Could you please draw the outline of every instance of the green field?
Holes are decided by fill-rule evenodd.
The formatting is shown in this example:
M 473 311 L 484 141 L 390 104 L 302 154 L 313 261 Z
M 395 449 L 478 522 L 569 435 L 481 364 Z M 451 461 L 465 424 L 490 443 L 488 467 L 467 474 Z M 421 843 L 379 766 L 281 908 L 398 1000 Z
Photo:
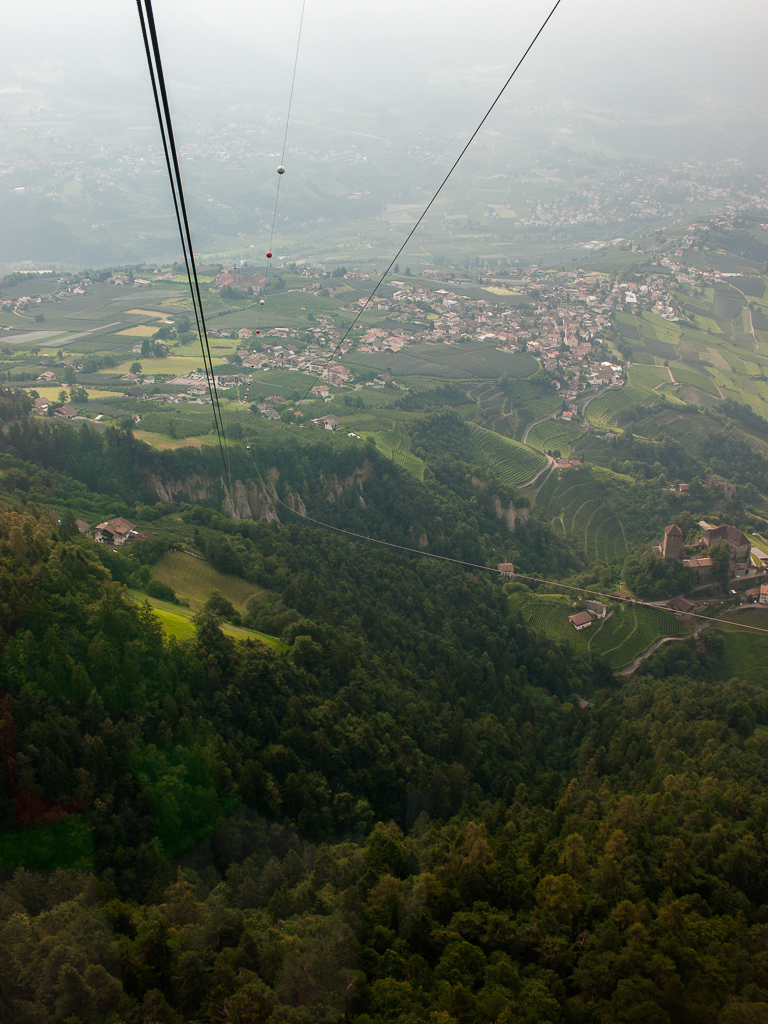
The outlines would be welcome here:
M 397 354 L 387 352 L 377 353 L 350 352 L 343 362 L 351 367 L 355 366 L 378 370 L 388 370 L 397 378 L 417 375 L 436 378 L 462 380 L 496 379 L 503 376 L 511 378 L 532 376 L 538 368 L 535 360 L 527 354 L 499 352 L 494 345 L 480 342 L 468 342 L 461 345 L 441 345 L 416 342 Z
M 238 612 L 245 614 L 247 610 L 246 606 L 249 601 L 264 594 L 264 590 L 238 577 L 218 572 L 210 562 L 196 556 L 182 552 L 167 552 L 152 569 L 153 577 L 171 586 L 179 598 L 188 600 L 193 611 L 201 611 L 213 590 L 217 590 L 230 601 Z
M 768 630 L 768 608 L 760 606 L 752 606 L 740 612 L 731 612 L 710 628 L 720 632 L 724 640 L 724 650 L 721 676 L 724 680 L 736 677 L 755 683 L 764 684 L 768 675 L 768 634 L 763 634 L 739 627 L 753 626 Z
M 138 591 L 131 591 L 131 595 L 141 603 L 147 601 L 151 606 L 158 617 L 166 634 L 180 640 L 192 639 L 195 634 L 194 617 L 196 613 L 191 609 L 148 596 Z M 278 651 L 286 650 L 287 646 L 278 638 L 226 622 L 221 622 L 221 629 L 225 634 L 241 640 L 248 639 L 257 640 Z
M 546 457 L 526 445 L 495 433 L 473 423 L 467 423 L 473 434 L 473 447 L 476 459 L 487 463 L 503 483 L 512 486 L 519 486 L 536 474 L 546 463 Z
M 240 309 L 216 311 L 215 303 L 211 303 L 211 312 L 206 315 L 213 329 L 252 328 L 259 327 L 262 331 L 281 326 L 292 327 L 305 324 L 308 318 L 308 314 L 332 316 L 339 314 L 339 301 L 333 298 L 317 296 L 300 290 L 286 290 L 265 295 L 265 304 L 262 308 L 256 301 Z M 354 314 L 350 310 L 346 314 L 348 324 L 353 319 Z
M 110 370 L 110 374 L 114 376 L 120 376 L 129 372 L 134 360 L 141 364 L 143 373 L 180 376 L 203 368 L 202 355 L 198 354 L 188 356 L 172 356 L 156 359 L 142 359 L 140 355 L 136 355 Z M 221 356 L 213 355 L 214 370 L 219 371 L 226 368 L 230 369 L 229 364 L 224 362 Z
M 193 621 L 193 613 L 188 609 L 177 606 L 171 603 L 152 598 L 138 592 L 133 593 L 137 600 L 149 602 L 159 619 L 166 634 L 180 640 L 192 639 L 195 634 L 195 627 Z
M 768 631 L 768 606 L 756 605 L 747 607 L 740 611 L 733 611 L 723 616 L 719 622 L 717 628 L 721 628 L 724 632 L 729 633 L 737 632 L 749 635 L 760 635 L 748 629 L 738 627 L 757 627 Z
M 639 389 L 644 390 L 651 391 L 660 384 L 672 382 L 667 368 L 662 366 L 638 365 L 633 364 L 628 369 L 628 375 L 630 383 Z
M 674 380 L 680 383 L 695 386 L 719 399 L 719 393 L 712 378 L 706 376 L 702 373 L 691 368 L 680 364 L 676 364 L 671 368 Z
M 722 679 L 737 678 L 760 684 L 765 684 L 768 671 L 768 635 L 733 630 L 722 633 L 724 640 L 723 667 L 721 674 Z
M 654 337 L 663 342 L 674 346 L 678 344 L 680 333 L 679 325 L 666 320 L 649 311 L 644 311 L 639 320 L 639 326 L 643 337 Z
M 584 436 L 579 429 L 570 425 L 559 419 L 543 421 L 533 427 L 528 434 L 527 443 L 532 447 L 544 452 L 559 450 L 565 459 L 571 455 L 573 445 Z
M 41 398 L 46 398 L 51 402 L 57 402 L 60 391 L 65 390 L 68 394 L 70 389 L 67 385 L 58 385 L 54 387 L 46 387 L 29 385 L 20 390 L 35 390 Z M 125 391 L 106 390 L 87 388 L 88 400 L 92 402 L 110 398 L 124 398 Z

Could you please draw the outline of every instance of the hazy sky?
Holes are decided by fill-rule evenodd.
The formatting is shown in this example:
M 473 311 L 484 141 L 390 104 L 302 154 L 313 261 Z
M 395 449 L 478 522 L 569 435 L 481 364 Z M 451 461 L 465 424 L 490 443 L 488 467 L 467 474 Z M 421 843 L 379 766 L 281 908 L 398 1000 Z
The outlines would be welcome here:
M 766 81 L 765 61 L 761 50 L 768 31 L 768 5 L 762 0 L 736 0 L 728 5 L 712 0 L 647 0 L 642 4 L 602 0 L 563 0 L 519 76 L 547 94 L 609 103 L 617 99 L 638 108 L 658 106 L 657 92 L 665 87 L 763 103 Z M 485 0 L 481 3 L 390 0 L 385 4 L 362 4 L 357 0 L 307 0 L 297 88 L 317 88 L 320 80 L 351 95 L 372 94 L 397 106 L 425 89 L 442 93 L 482 86 L 477 95 L 489 95 L 515 63 L 552 4 L 536 1 Z M 278 3 L 248 0 L 156 0 L 155 11 L 169 78 L 181 85 L 226 86 L 226 78 L 282 88 L 280 77 L 290 73 L 302 0 L 282 0 Z M 143 59 L 135 3 L 80 0 L 65 5 L 49 0 L 27 0 L 4 10 L 4 59 L 0 74 L 0 88 L 45 81 L 53 84 L 71 76 L 104 82 L 106 90 L 143 73 Z
M 737 158 L 747 165 L 768 165 L 768 66 L 763 51 L 768 32 L 768 4 L 763 0 L 648 0 L 641 4 L 617 0 L 563 0 L 447 191 L 459 195 L 462 175 L 485 163 L 497 170 L 530 159 L 565 160 L 574 152 L 633 154 L 695 165 Z M 337 173 L 349 164 L 349 189 L 368 189 L 354 168 L 366 135 L 377 137 L 370 164 L 381 175 L 368 194 L 383 204 L 410 190 L 434 188 L 550 11 L 554 0 L 441 0 L 388 0 L 383 4 L 365 4 L 357 0 L 307 0 L 288 145 L 290 153 L 343 154 Z M 44 155 L 48 134 L 73 159 L 88 160 L 103 149 L 115 154 L 129 141 L 133 160 L 142 146 L 157 145 L 156 122 L 136 7 L 134 0 L 27 0 L 4 8 L 3 60 L 0 64 L 0 160 L 14 164 L 14 181 L 4 177 L 0 202 L 26 181 L 25 161 L 16 160 L 28 137 Z M 281 144 L 301 11 L 301 0 L 154 0 L 155 12 L 179 146 L 233 125 L 257 128 L 259 152 L 247 169 L 255 182 L 271 181 L 274 154 Z M 431 153 L 420 180 L 409 152 L 416 146 Z M 301 197 L 301 160 L 295 166 L 295 197 Z M 3 148 L 3 123 L 7 117 L 9 148 Z M 19 239 L 30 234 L 25 222 L 18 221 Z M 252 208 L 263 200 L 247 195 Z

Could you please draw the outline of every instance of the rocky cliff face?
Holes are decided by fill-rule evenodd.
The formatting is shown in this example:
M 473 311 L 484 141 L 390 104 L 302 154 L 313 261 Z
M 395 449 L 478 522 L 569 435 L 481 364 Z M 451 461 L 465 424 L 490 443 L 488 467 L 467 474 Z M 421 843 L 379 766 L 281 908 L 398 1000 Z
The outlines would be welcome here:
M 513 532 L 518 521 L 524 524 L 528 521 L 530 512 L 529 507 L 524 507 L 517 509 L 511 501 L 508 508 L 504 509 L 500 499 L 494 495 L 494 505 L 498 519 L 504 519 L 509 530 Z
M 249 480 L 244 483 L 238 479 L 233 481 L 228 485 L 222 481 L 224 492 L 224 497 L 221 504 L 221 510 L 228 517 L 235 520 L 250 518 L 255 520 L 262 519 L 269 521 L 278 521 L 277 504 L 273 497 L 260 482 Z
M 332 501 L 341 499 L 345 492 L 353 488 L 361 488 L 364 483 L 375 475 L 372 463 L 366 458 L 361 468 L 355 470 L 353 474 L 341 478 L 333 474 L 327 476 L 321 475 L 320 479 L 327 491 L 327 500 Z
M 494 494 L 493 502 L 497 517 L 504 520 L 509 530 L 514 532 L 518 520 L 522 525 L 529 521 L 530 510 L 528 507 L 515 508 L 514 503 L 510 502 L 508 507 L 505 509 L 499 497 Z M 486 484 L 477 476 L 472 476 L 471 481 L 473 486 L 481 490 L 485 488 Z
M 173 478 L 161 478 L 153 473 L 148 480 L 162 502 L 185 501 L 192 503 L 200 501 L 219 501 L 222 513 L 232 519 L 252 518 L 278 521 L 277 508 L 278 504 L 268 488 L 276 483 L 278 476 L 277 469 L 272 469 L 266 475 L 267 488 L 260 481 L 233 479 L 230 483 L 222 477 L 195 475 L 181 479 Z M 300 504 L 291 504 L 300 511 L 305 512 L 301 499 L 291 493 L 290 498 Z
M 273 467 L 265 474 L 264 483 L 258 479 L 226 481 L 222 476 L 212 477 L 196 475 L 181 479 L 173 478 L 162 478 L 152 473 L 148 479 L 159 500 L 164 502 L 185 501 L 192 503 L 199 501 L 219 501 L 222 513 L 233 520 L 251 518 L 256 520 L 279 521 L 280 502 L 275 496 L 280 471 Z M 347 477 L 339 477 L 335 475 L 321 476 L 320 481 L 328 501 L 338 501 L 349 489 L 360 489 L 365 481 L 373 477 L 374 469 L 370 461 L 365 460 L 363 466 Z M 288 488 L 283 501 L 294 511 L 306 516 L 306 506 L 300 493 Z

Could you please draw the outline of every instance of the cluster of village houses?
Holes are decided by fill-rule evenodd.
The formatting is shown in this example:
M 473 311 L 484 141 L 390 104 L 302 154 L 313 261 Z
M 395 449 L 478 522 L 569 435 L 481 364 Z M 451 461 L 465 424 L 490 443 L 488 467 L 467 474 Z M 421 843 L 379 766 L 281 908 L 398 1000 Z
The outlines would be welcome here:
M 611 324 L 609 315 L 616 305 L 614 293 L 624 295 L 619 286 L 606 292 L 611 280 L 605 275 L 585 275 L 580 271 L 555 275 L 533 268 L 513 285 L 528 302 L 524 312 L 486 298 L 474 299 L 448 289 L 430 287 L 429 278 L 437 275 L 437 271 L 423 271 L 424 285 L 415 285 L 392 279 L 386 283 L 395 289 L 391 297 L 377 297 L 369 307 L 364 296 L 348 307 L 352 312 L 366 306 L 386 315 L 388 322 L 401 321 L 402 327 L 371 327 L 354 341 L 359 352 L 397 354 L 415 342 L 457 344 L 470 340 L 486 342 L 505 352 L 527 351 L 537 358 L 565 400 L 575 398 L 579 391 L 597 385 L 620 387 L 624 382 L 620 365 L 594 358 L 592 339 Z M 286 328 L 272 328 L 265 337 L 280 337 L 281 343 L 260 345 L 261 351 L 239 351 L 244 366 L 253 369 L 287 369 L 312 374 L 322 373 L 322 380 L 339 388 L 352 383 L 352 373 L 337 360 L 326 364 L 327 348 L 338 345 L 341 337 L 330 316 L 320 316 L 304 333 L 305 348 L 299 341 L 299 332 Z M 264 280 L 242 268 L 232 266 L 221 273 L 212 287 L 230 286 L 241 289 L 248 283 L 256 290 Z M 237 337 L 244 342 L 255 338 L 253 329 L 209 331 L 210 337 Z M 345 282 L 367 281 L 369 276 L 353 270 L 344 275 Z M 353 345 L 345 341 L 337 354 L 342 359 Z M 321 285 L 315 281 L 303 289 L 308 292 L 321 290 Z M 507 290 L 502 280 L 490 286 Z
M 670 287 L 676 284 L 712 284 L 730 275 L 682 267 L 667 256 L 659 257 L 664 271 L 635 282 L 619 282 L 607 275 L 576 270 L 553 274 L 534 266 L 517 280 L 490 279 L 489 288 L 524 296 L 522 308 L 484 298 L 472 298 L 444 287 L 434 288 L 430 279 L 443 272 L 424 270 L 422 284 L 388 281 L 395 289 L 391 297 L 374 299 L 376 311 L 386 314 L 388 322 L 401 320 L 403 326 L 374 327 L 344 343 L 331 315 L 319 315 L 300 336 L 296 329 L 277 327 L 261 332 L 251 328 L 209 329 L 209 337 L 235 339 L 241 366 L 216 375 L 216 387 L 222 391 L 246 385 L 254 370 L 282 369 L 317 377 L 325 392 L 314 389 L 315 397 L 332 398 L 328 389 L 353 386 L 354 373 L 341 361 L 353 345 L 361 352 L 397 354 L 418 340 L 453 345 L 471 340 L 485 342 L 506 353 L 526 351 L 537 359 L 564 403 L 563 419 L 567 421 L 577 415 L 576 399 L 582 390 L 597 387 L 621 387 L 625 382 L 622 366 L 602 357 L 594 347 L 600 331 L 611 326 L 611 315 L 617 310 L 647 308 L 669 319 L 677 319 Z M 122 376 L 129 397 L 177 403 L 184 400 L 210 404 L 209 383 L 202 373 L 183 374 L 166 382 L 174 389 L 168 394 L 148 394 L 144 389 L 156 383 L 153 375 L 128 374 Z M 266 279 L 256 270 L 232 265 L 221 272 L 211 287 L 252 288 L 255 294 L 265 287 Z M 89 280 L 68 281 L 60 291 L 40 298 L 56 299 L 82 293 Z M 351 269 L 338 284 L 368 281 L 368 276 Z M 276 418 L 275 402 L 262 402 L 262 414 Z M 49 371 L 37 378 L 41 384 L 56 384 L 56 374 Z M 112 283 L 140 283 L 117 274 Z M 386 374 L 368 385 L 384 387 Z M 304 290 L 321 289 L 314 280 Z M 367 302 L 361 297 L 351 309 L 356 309 Z
M 86 294 L 85 288 L 91 284 L 91 280 L 87 278 L 72 280 L 66 276 L 57 279 L 55 283 L 58 287 L 54 290 L 34 296 L 22 296 L 0 300 L 0 309 L 23 315 L 34 312 L 34 307 L 50 302 L 60 302 L 75 296 L 81 296 Z
M 750 556 L 752 548 L 751 543 L 743 533 L 734 526 L 727 525 L 715 526 L 703 520 L 698 524 L 703 531 L 702 537 L 696 541 L 695 548 L 705 551 L 718 544 L 727 543 L 730 550 L 730 565 L 732 577 L 747 575 L 752 566 Z M 661 543 L 653 547 L 653 554 L 670 564 L 675 563 L 695 570 L 704 578 L 711 576 L 713 569 L 712 559 L 706 555 L 690 557 L 686 549 L 683 533 L 675 523 L 666 527 Z
M 638 282 L 623 282 L 615 284 L 606 300 L 606 308 L 637 312 L 644 308 L 667 320 L 674 321 L 679 319 L 679 310 L 670 290 L 674 283 L 699 287 L 711 287 L 730 278 L 739 278 L 740 274 L 701 269 L 691 266 L 685 268 L 668 257 L 661 257 L 660 262 L 670 276 L 666 279 L 658 275 L 648 275 Z M 695 236 L 686 239 L 690 242 Z

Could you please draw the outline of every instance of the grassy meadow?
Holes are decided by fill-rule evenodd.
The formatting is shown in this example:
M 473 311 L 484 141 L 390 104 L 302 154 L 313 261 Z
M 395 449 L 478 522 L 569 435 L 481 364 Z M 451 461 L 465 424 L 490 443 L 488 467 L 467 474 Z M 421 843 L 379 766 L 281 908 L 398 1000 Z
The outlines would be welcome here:
M 155 578 L 172 587 L 179 598 L 187 600 L 193 612 L 202 610 L 213 590 L 217 590 L 232 603 L 236 610 L 242 614 L 246 614 L 248 601 L 263 595 L 265 590 L 238 577 L 218 572 L 210 562 L 184 552 L 168 552 L 152 569 L 152 573 Z

